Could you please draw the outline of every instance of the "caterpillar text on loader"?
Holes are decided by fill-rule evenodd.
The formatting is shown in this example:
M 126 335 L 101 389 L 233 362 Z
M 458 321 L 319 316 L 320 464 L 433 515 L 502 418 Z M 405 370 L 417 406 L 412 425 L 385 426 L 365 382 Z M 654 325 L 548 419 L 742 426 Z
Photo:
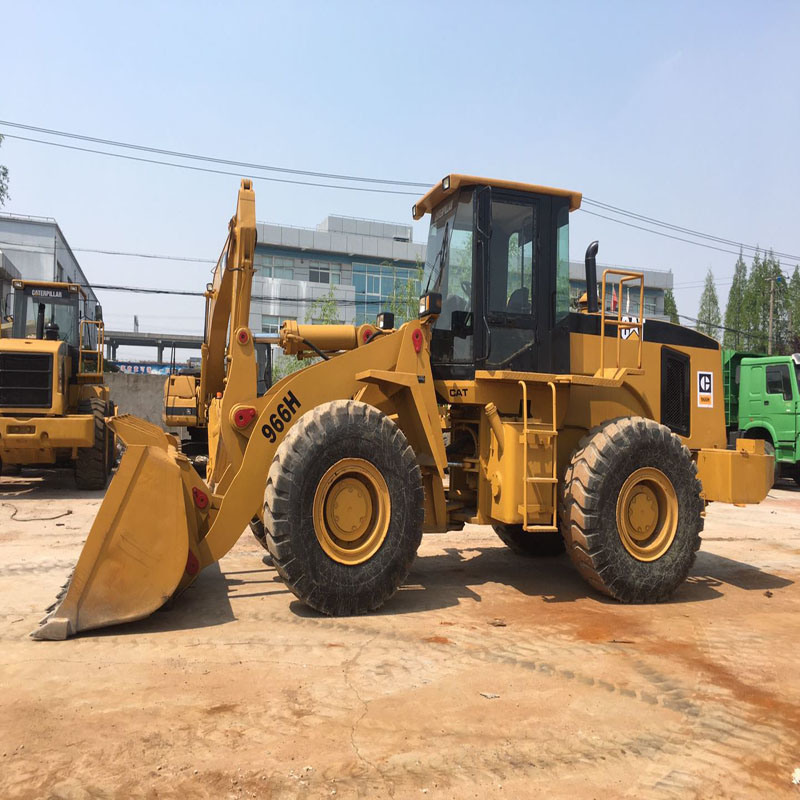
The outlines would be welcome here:
M 413 217 L 432 216 L 419 317 L 396 330 L 380 324 L 317 326 L 285 322 L 278 337 L 286 353 L 323 359 L 283 379 L 258 398 L 254 336 L 248 325 L 256 230 L 254 193 L 245 179 L 207 298 L 206 335 L 197 400 L 208 429 L 209 457 L 206 481 L 200 478 L 173 438 L 137 418 L 122 416 L 110 423 L 127 447 L 70 581 L 34 636 L 57 640 L 82 630 L 143 618 L 194 581 L 200 570 L 223 557 L 255 518 L 281 576 L 296 596 L 321 613 L 360 614 L 380 607 L 406 579 L 423 534 L 457 529 L 468 523 L 490 524 L 514 551 L 531 554 L 552 551 L 562 535 L 571 559 L 592 587 L 624 602 L 665 600 L 686 578 L 700 543 L 705 501 L 758 503 L 772 486 L 773 460 L 758 440 L 741 440 L 726 450 L 718 342 L 693 331 L 658 321 L 627 321 L 607 313 L 607 286 L 638 286 L 639 308 L 643 307 L 642 275 L 605 270 L 598 307 L 594 243 L 587 252 L 587 313 L 570 313 L 568 302 L 568 217 L 582 200 L 578 192 L 451 174 L 414 205 Z M 437 403 L 449 405 L 450 443 L 445 448 Z
M 77 486 L 83 489 L 101 489 L 106 486 L 114 460 L 115 441 L 104 420 L 115 412 L 103 376 L 103 324 L 100 318 L 88 319 L 84 313 L 87 297 L 79 285 L 71 283 L 13 280 L 13 314 L 8 337 L 0 338 L 0 464 L 22 466 L 56 465 L 74 467 Z

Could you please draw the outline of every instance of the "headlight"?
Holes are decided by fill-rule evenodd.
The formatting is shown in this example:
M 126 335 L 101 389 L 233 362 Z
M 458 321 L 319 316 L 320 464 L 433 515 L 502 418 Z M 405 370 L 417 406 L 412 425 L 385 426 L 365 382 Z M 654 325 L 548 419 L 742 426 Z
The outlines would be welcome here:
M 420 300 L 419 317 L 422 318 L 432 315 L 437 315 L 441 313 L 442 303 L 442 296 L 440 293 L 430 292 L 421 297 Z
M 392 330 L 394 327 L 394 313 L 385 311 L 377 314 L 376 325 L 380 330 Z

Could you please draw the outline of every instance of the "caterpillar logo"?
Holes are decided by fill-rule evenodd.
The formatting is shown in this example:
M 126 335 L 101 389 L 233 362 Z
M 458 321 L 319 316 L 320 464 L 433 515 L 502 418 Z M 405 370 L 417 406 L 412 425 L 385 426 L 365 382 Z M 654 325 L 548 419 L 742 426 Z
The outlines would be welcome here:
M 698 371 L 697 376 L 697 403 L 698 407 L 707 408 L 713 408 L 713 373 L 706 371 Z

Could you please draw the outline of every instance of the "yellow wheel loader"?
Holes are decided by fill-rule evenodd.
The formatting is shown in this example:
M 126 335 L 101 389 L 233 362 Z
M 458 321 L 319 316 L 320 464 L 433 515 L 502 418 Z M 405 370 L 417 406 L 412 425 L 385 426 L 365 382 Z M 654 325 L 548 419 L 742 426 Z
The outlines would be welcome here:
M 573 562 L 594 589 L 625 602 L 657 602 L 670 596 L 686 578 L 700 543 L 705 501 L 757 503 L 772 485 L 773 460 L 759 440 L 743 440 L 726 449 L 719 343 L 692 330 L 643 317 L 642 274 L 605 270 L 598 299 L 594 242 L 586 253 L 587 299 L 585 313 L 570 312 L 568 290 L 568 214 L 582 202 L 578 192 L 450 174 L 415 205 L 412 215 L 431 219 L 419 317 L 395 329 L 388 313 L 373 324 L 320 326 L 285 322 L 277 339 L 287 354 L 321 359 L 256 395 L 255 334 L 248 325 L 256 230 L 254 193 L 245 179 L 213 282 L 207 289 L 206 333 L 199 384 L 187 394 L 209 434 L 208 470 L 203 481 L 171 436 L 140 420 L 123 415 L 110 423 L 127 448 L 68 584 L 34 636 L 57 640 L 81 631 L 145 617 L 193 582 L 201 570 L 224 556 L 254 519 L 288 588 L 306 604 L 328 615 L 359 614 L 381 607 L 406 579 L 424 532 L 446 532 L 470 523 L 490 524 L 514 551 L 530 554 L 551 553 L 562 539 Z M 637 288 L 639 317 L 609 311 L 612 292 Z M 443 433 L 439 407 L 446 406 L 448 431 Z
M 103 489 L 107 484 L 115 456 L 115 440 L 105 421 L 115 413 L 103 377 L 103 321 L 99 318 L 88 319 L 85 313 L 87 297 L 80 285 L 69 283 L 14 280 L 13 311 L 7 337 L 0 338 L 0 466 L 64 466 L 74 469 L 76 484 L 81 489 Z

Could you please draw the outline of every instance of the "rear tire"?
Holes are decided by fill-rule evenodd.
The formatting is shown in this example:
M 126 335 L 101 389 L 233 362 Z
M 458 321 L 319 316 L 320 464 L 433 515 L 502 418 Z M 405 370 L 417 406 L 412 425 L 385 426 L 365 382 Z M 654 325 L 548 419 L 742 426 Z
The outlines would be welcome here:
M 580 442 L 566 473 L 562 517 L 563 533 L 569 555 L 584 578 L 597 590 L 624 602 L 647 603 L 666 600 L 684 582 L 694 562 L 703 528 L 701 486 L 690 452 L 667 427 L 641 417 L 618 419 L 593 429 Z
M 309 606 L 327 615 L 358 615 L 379 608 L 406 579 L 421 541 L 424 512 L 424 496 L 421 473 L 414 454 L 400 428 L 384 414 L 368 404 L 350 400 L 337 400 L 320 406 L 302 416 L 279 447 L 269 471 L 265 493 L 264 517 L 267 545 L 277 571 L 292 592 Z
M 495 524 L 491 526 L 504 544 L 516 554 L 528 557 L 553 557 L 562 554 L 565 550 L 565 542 L 560 532 L 529 533 L 523 530 L 522 525 Z
M 77 413 L 82 414 L 88 414 L 94 416 L 94 445 L 90 447 L 79 448 L 75 466 L 75 480 L 78 488 L 84 490 L 98 490 L 106 487 L 113 462 L 114 437 L 105 422 L 105 417 L 109 407 L 105 401 L 96 397 L 79 401 Z

